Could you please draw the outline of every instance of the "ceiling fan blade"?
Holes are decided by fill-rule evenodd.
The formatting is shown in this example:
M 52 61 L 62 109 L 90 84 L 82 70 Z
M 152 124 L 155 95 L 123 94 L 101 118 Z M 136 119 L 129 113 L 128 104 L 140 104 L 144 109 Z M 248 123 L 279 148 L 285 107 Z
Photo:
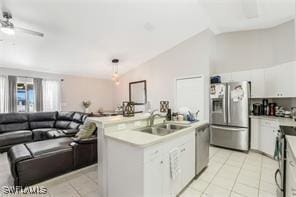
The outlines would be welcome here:
M 18 27 L 14 27 L 16 31 L 25 33 L 37 36 L 43 37 L 45 35 L 42 33 L 38 32 L 31 30 L 30 30 L 23 28 Z

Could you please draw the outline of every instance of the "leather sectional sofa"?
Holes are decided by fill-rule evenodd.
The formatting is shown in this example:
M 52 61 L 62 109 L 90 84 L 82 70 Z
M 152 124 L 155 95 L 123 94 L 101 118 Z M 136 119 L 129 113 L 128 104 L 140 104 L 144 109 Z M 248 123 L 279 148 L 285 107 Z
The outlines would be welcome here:
M 80 126 L 83 124 L 87 117 L 88 116 L 84 114 L 79 112 L 39 112 L 35 113 L 6 113 L 0 114 L 0 152 L 6 151 L 13 145 L 27 142 L 44 140 L 59 137 L 70 137 L 75 135 L 78 131 Z
M 83 124 L 87 117 L 85 114 L 77 112 L 40 112 L 36 113 L 12 113 L 0 114 L 0 153 L 8 150 L 7 154 L 10 165 L 11 173 L 14 179 L 15 186 L 28 186 L 71 171 L 77 169 L 93 164 L 97 162 L 97 137 L 96 132 L 91 138 L 80 140 L 76 140 L 72 138 Z

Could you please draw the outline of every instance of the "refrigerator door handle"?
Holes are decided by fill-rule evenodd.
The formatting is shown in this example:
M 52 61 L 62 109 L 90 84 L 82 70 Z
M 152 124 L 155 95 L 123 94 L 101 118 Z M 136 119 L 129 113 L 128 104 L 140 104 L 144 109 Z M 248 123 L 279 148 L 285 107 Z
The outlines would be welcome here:
M 242 131 L 242 128 L 233 128 L 227 127 L 213 126 L 211 125 L 212 128 L 216 129 L 220 129 L 221 131 L 221 129 L 226 130 L 224 129 L 231 131 Z
M 227 97 L 229 98 L 227 98 L 228 102 L 227 112 L 228 114 L 228 123 L 231 123 L 231 116 L 230 103 L 231 95 L 229 94 L 231 94 L 230 90 L 230 86 L 228 85 Z
M 224 116 L 224 123 L 227 123 L 227 118 L 226 120 L 227 114 L 227 113 L 226 109 L 227 111 L 226 106 L 226 95 L 225 93 L 223 100 L 223 106 L 224 110 L 223 108 Z

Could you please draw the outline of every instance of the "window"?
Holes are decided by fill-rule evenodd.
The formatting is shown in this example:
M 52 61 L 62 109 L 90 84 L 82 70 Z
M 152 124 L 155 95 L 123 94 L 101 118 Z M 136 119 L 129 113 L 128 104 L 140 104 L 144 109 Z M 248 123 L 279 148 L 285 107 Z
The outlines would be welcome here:
M 59 81 L 57 80 L 43 80 L 42 84 L 43 88 L 43 110 L 46 111 L 59 111 L 61 108 L 61 85 Z
M 18 77 L 17 80 L 17 85 L 16 92 L 17 90 L 16 96 L 17 108 L 17 112 L 34 112 L 35 110 L 35 92 L 34 88 L 33 79 L 31 78 L 26 78 Z

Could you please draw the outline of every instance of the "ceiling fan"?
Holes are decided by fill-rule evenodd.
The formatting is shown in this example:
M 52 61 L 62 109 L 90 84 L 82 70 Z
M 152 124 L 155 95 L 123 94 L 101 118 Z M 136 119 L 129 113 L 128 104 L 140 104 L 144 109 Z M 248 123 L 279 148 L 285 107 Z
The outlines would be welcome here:
M 10 35 L 14 35 L 16 31 L 17 32 L 20 32 L 42 37 L 45 35 L 42 33 L 27 29 L 19 27 L 14 26 L 14 25 L 11 21 L 10 23 L 10 19 L 12 19 L 12 15 L 8 12 L 4 11 L 2 13 L 3 19 L 0 19 L 1 28 L 0 26 L 0 28 L 2 32 Z

